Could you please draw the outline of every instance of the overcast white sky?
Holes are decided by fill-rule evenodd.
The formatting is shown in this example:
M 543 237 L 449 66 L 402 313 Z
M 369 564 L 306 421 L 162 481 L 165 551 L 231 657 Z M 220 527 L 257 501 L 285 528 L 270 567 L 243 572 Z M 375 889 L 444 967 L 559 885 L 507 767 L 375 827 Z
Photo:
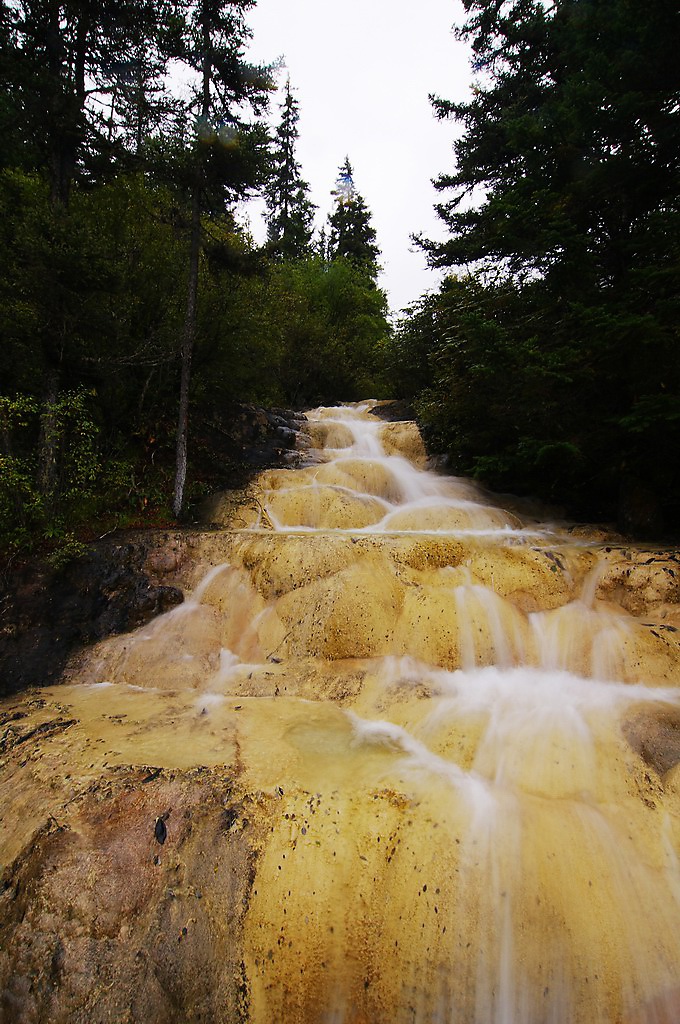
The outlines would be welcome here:
M 283 85 L 288 74 L 300 108 L 298 155 L 304 179 L 310 184 L 312 200 L 318 205 L 317 226 L 321 226 L 332 206 L 331 190 L 346 154 L 353 167 L 355 185 L 371 210 L 384 270 L 380 283 L 387 292 L 393 313 L 438 285 L 438 276 L 426 267 L 424 255 L 410 242 L 410 234 L 421 231 L 426 237 L 446 237 L 432 206 L 438 198 L 430 179 L 452 167 L 451 145 L 455 127 L 450 121 L 436 121 L 427 97 L 430 92 L 453 100 L 466 97 L 470 76 L 467 48 L 454 38 L 452 27 L 463 20 L 463 6 L 456 0 L 352 0 L 332 4 L 324 0 L 259 0 L 247 17 L 254 34 L 248 53 L 250 60 L 271 63 L 281 56 L 286 64 L 279 77 Z M 251 230 L 260 242 L 265 234 L 254 204 L 250 209 Z M 274 121 L 278 120 L 280 96 L 273 103 Z

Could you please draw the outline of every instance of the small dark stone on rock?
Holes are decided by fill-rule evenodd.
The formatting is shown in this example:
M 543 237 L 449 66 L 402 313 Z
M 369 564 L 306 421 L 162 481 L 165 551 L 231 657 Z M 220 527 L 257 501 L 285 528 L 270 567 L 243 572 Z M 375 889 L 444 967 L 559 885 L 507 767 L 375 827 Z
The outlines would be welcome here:
M 157 841 L 161 845 L 165 843 L 167 836 L 167 828 L 162 817 L 158 817 L 155 822 L 154 834 Z
M 222 814 L 222 826 L 225 831 L 230 831 L 232 827 L 238 818 L 238 813 L 236 809 L 232 807 L 229 807 L 224 810 Z

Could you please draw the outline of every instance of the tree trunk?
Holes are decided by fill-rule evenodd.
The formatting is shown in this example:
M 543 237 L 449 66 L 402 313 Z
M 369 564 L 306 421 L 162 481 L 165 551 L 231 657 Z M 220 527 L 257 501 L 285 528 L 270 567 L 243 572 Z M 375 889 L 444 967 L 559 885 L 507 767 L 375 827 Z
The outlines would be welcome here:
M 75 174 L 78 151 L 84 136 L 83 121 L 86 93 L 86 61 L 89 31 L 89 21 L 86 11 L 81 11 L 75 30 L 75 37 L 71 50 L 67 51 L 63 35 L 61 4 L 53 2 L 49 5 L 47 37 L 48 66 L 53 89 L 50 114 L 52 128 L 50 147 L 51 200 L 54 207 L 67 207 Z M 73 86 L 69 84 L 68 63 L 71 67 Z
M 173 512 L 176 517 L 180 517 L 183 507 L 187 465 L 189 402 L 192 357 L 196 326 L 196 316 L 201 245 L 201 204 L 204 180 L 202 154 L 197 150 L 197 171 L 192 196 L 191 227 L 188 293 L 181 354 L 181 378 L 176 453 L 176 471 L 173 501 Z M 203 123 L 207 123 L 210 113 L 210 93 L 212 66 L 210 19 L 205 0 L 203 0 L 201 12 L 201 27 L 203 46 L 202 92 L 201 117 Z
M 200 231 L 200 188 L 196 184 L 192 201 L 192 209 L 188 293 L 181 352 L 181 377 L 176 452 L 176 470 L 173 503 L 173 512 L 176 517 L 180 516 L 183 507 L 187 465 L 189 402 L 192 357 L 195 334 L 201 242 Z

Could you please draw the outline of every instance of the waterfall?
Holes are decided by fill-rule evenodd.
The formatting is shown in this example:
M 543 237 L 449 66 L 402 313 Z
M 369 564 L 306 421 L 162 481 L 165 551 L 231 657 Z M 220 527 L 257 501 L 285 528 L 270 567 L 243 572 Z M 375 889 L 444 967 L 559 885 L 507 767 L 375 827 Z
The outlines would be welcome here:
M 236 942 L 248 996 L 244 1019 L 254 1022 L 373 1024 L 666 1024 L 680 1019 L 680 698 L 673 606 L 660 591 L 638 616 L 624 555 L 557 524 L 537 522 L 495 500 L 473 482 L 432 472 L 413 423 L 382 423 L 373 402 L 309 412 L 300 468 L 263 471 L 237 517 L 225 511 L 225 527 L 196 539 L 201 570 L 185 604 L 132 634 L 101 642 L 58 695 L 87 735 L 87 763 L 229 772 L 243 805 L 243 829 L 255 829 L 252 876 L 239 933 L 231 938 L 215 923 L 214 943 Z

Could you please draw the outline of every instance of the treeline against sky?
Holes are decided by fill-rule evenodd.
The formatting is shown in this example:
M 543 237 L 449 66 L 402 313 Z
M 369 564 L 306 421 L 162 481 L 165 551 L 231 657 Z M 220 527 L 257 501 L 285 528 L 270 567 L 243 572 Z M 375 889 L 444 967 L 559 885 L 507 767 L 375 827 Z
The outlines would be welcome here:
M 275 69 L 252 65 L 247 58 L 249 0 L 145 0 L 133 3 L 126 0 L 11 0 L 0 7 L 0 429 L 0 546 L 11 549 L 71 536 L 74 525 L 116 511 L 115 523 L 151 514 L 179 514 L 201 496 L 201 481 L 191 474 L 193 425 L 221 418 L 235 401 L 300 407 L 373 393 L 388 331 L 385 296 L 376 286 L 379 256 L 369 210 L 355 186 L 349 160 L 340 167 L 338 191 L 324 232 L 313 236 L 313 209 L 296 155 L 298 107 L 289 85 L 273 131 L 264 120 L 275 90 Z M 268 241 L 257 247 L 238 219 L 239 202 L 258 193 L 267 199 Z
M 433 266 L 446 271 L 441 288 L 420 298 L 391 333 L 384 294 L 377 286 L 380 254 L 368 206 L 356 187 L 349 158 L 340 166 L 327 227 L 315 236 L 313 204 L 296 155 L 298 103 L 289 83 L 271 129 L 267 117 L 278 69 L 253 65 L 247 59 L 249 0 L 4 0 L 0 8 L 0 546 L 9 551 L 69 537 L 79 521 L 178 515 L 193 507 L 206 484 L 193 469 L 192 444 L 204 424 L 223 425 L 234 402 L 303 407 L 385 394 L 412 399 L 433 448 L 448 453 L 450 467 L 499 489 L 538 496 L 563 505 L 570 516 L 612 520 L 639 535 L 677 534 L 680 509 L 680 62 L 680 11 L 661 0 L 641 6 L 631 0 L 464 0 L 476 82 L 468 102 L 433 101 L 436 115 L 459 125 L 451 165 L 437 180 L 448 237 L 442 244 L 420 239 Z M 266 197 L 269 239 L 259 247 L 239 223 L 240 204 L 253 194 Z
M 680 61 L 680 8 L 660 0 L 641 5 L 630 0 L 465 0 L 468 19 L 461 35 L 471 43 L 478 80 L 468 103 L 435 99 L 435 112 L 462 125 L 452 170 L 439 176 L 440 212 L 451 234 L 444 244 L 424 243 L 433 265 L 448 270 L 441 288 L 414 305 L 399 327 L 393 355 L 396 385 L 415 402 L 435 446 L 449 453 L 452 468 L 478 477 L 498 489 L 537 495 L 563 505 L 571 515 L 619 521 L 622 527 L 650 537 L 680 533 Z

